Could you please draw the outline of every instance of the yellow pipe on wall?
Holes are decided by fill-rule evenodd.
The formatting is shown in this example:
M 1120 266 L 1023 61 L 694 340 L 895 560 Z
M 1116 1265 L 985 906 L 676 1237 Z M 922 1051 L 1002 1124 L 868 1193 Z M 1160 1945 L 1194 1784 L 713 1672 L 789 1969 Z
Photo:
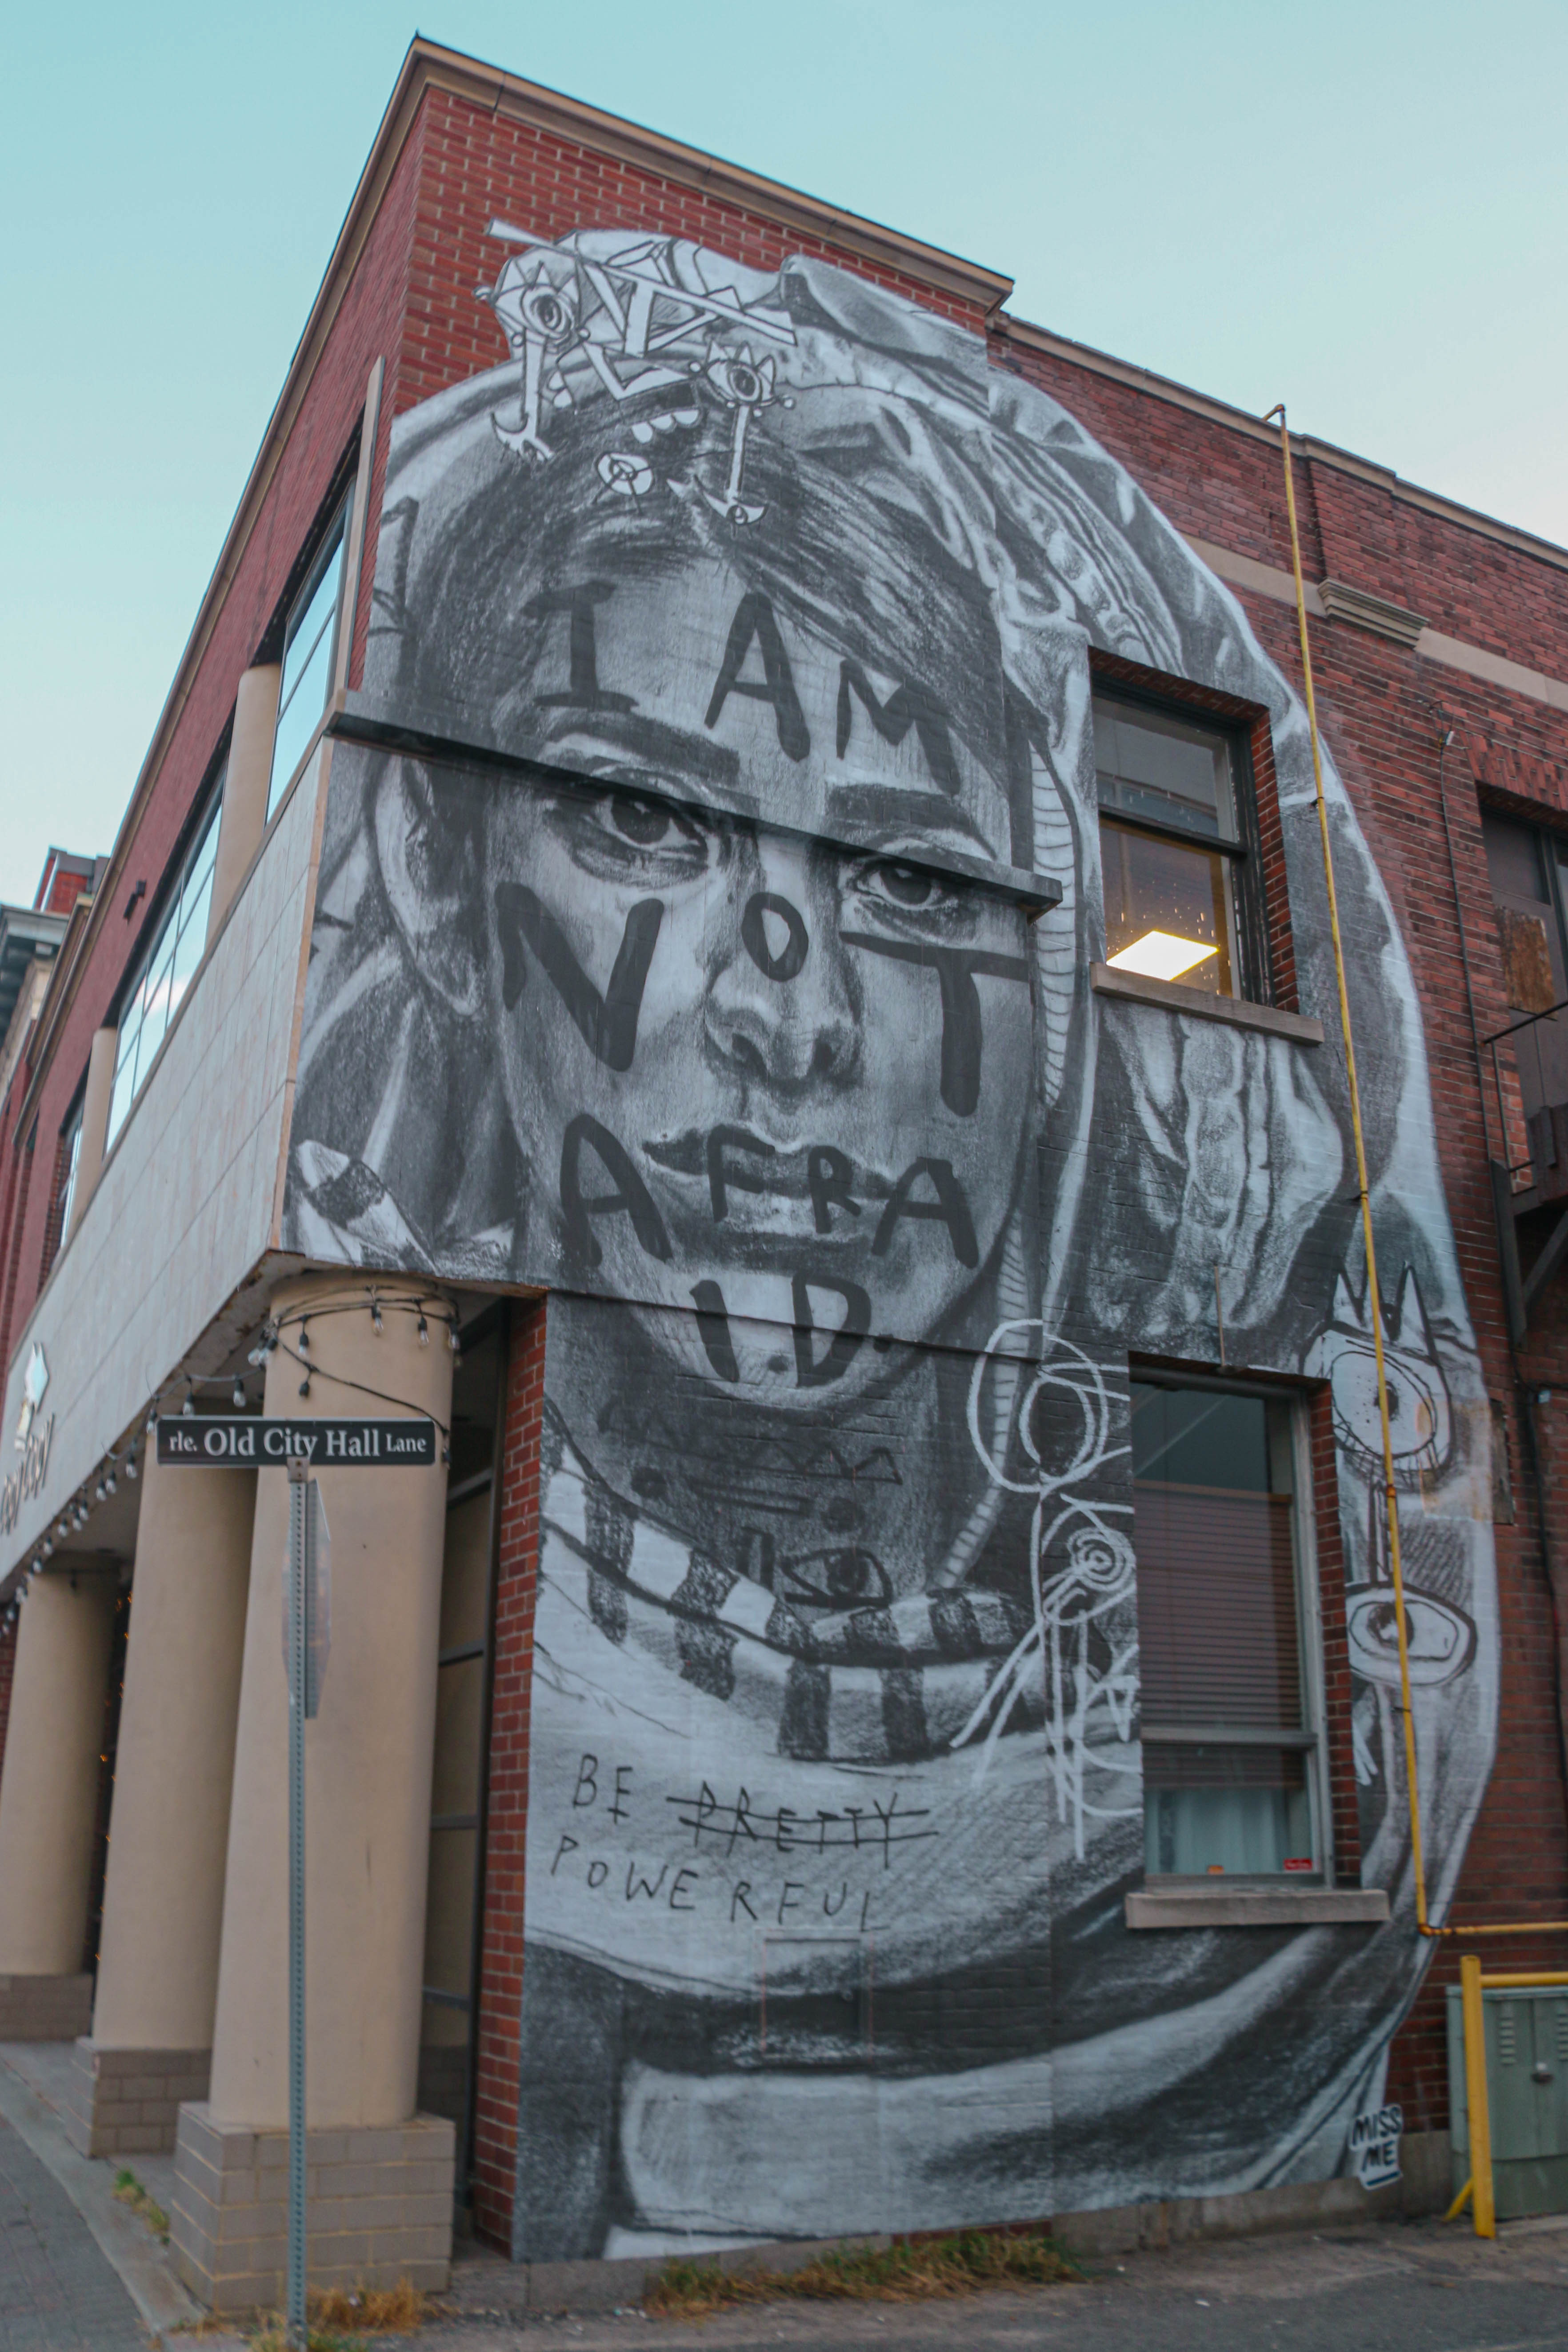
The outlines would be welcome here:
M 1345 1057 L 1367 1276 L 1367 1312 L 1373 1332 L 1395 1619 L 1418 1927 L 1427 1930 L 1427 1904 L 1417 1784 L 1417 1761 L 1407 1654 L 1407 1631 L 1384 1339 L 1363 1130 L 1321 763 L 1289 436 L 1282 403 L 1264 421 L 1279 415 L 1301 653 L 1323 862 Z
M 1427 1938 L 1568 1932 L 1568 1920 L 1513 1921 L 1460 1927 L 1431 1925 L 1428 1914 L 1398 1517 L 1381 1312 L 1364 1141 L 1324 791 L 1289 443 L 1284 403 L 1268 411 L 1264 423 L 1279 418 L 1300 646 L 1332 944 L 1344 1047 L 1368 1283 L 1368 1311 L 1373 1331 L 1382 1441 L 1392 1578 L 1395 1601 L 1396 1634 L 1418 1931 Z

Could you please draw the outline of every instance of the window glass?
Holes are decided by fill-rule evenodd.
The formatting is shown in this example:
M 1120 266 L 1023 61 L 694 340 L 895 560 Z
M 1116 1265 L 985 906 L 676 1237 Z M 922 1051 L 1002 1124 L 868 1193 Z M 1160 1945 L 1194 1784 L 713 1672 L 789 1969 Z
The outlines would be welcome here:
M 1237 839 L 1229 746 L 1226 737 L 1163 713 L 1097 699 L 1093 712 L 1100 806 L 1144 820 L 1227 841 Z
M 1111 965 L 1223 995 L 1235 994 L 1234 922 L 1229 860 L 1218 853 L 1195 851 L 1166 839 L 1102 820 L 1101 835 L 1108 961 Z
M 66 1164 L 58 1210 L 53 1254 L 57 1254 L 68 1230 L 79 1164 L 83 1113 L 79 1105 L 75 1113 L 66 1143 Z
M 1300 1640 L 1291 1408 L 1284 1400 L 1134 1381 L 1131 1391 L 1135 1546 L 1138 1559 L 1147 1870 L 1155 1874 L 1310 1872 L 1318 1867 L 1309 1769 L 1310 1748 Z
M 1508 1002 L 1515 1017 L 1540 1015 L 1517 1030 L 1511 1041 L 1527 1120 L 1568 1100 L 1568 1014 L 1553 1012 L 1568 996 L 1568 964 L 1561 911 L 1563 884 L 1568 882 L 1568 844 L 1563 837 L 1483 809 L 1482 828 Z M 1531 1129 L 1532 1152 L 1554 1168 L 1556 1150 L 1549 1120 L 1542 1133 Z
M 295 606 L 287 627 L 268 807 L 268 817 L 295 771 L 326 705 L 331 688 L 348 509 L 346 501 L 329 530 L 317 563 Z
M 208 810 L 152 939 L 140 978 L 130 990 L 120 1022 L 106 1143 L 111 1142 L 131 1108 L 204 950 L 224 784 L 220 777 Z
M 1097 696 L 1094 720 L 1109 962 L 1116 968 L 1224 995 L 1239 993 L 1236 899 L 1237 828 L 1231 746 L 1226 735 L 1173 715 Z M 1200 845 L 1207 841 L 1230 845 L 1225 850 Z

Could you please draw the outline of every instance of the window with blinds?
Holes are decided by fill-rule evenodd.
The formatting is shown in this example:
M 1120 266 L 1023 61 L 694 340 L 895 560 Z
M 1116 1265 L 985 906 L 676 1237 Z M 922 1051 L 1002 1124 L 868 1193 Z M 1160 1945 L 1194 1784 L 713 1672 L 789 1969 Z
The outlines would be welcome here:
M 1204 1385 L 1178 1385 L 1138 1378 L 1131 1386 L 1135 1541 L 1138 1569 L 1147 1872 L 1153 1875 L 1314 1874 L 1320 1869 L 1310 1765 L 1317 1744 L 1303 1666 L 1297 1529 L 1294 1411 L 1289 1400 Z

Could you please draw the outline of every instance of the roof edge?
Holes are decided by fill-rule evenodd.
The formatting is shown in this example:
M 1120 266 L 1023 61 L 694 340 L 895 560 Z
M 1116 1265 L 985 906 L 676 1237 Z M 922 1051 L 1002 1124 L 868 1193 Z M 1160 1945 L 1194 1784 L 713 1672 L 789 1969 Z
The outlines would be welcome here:
M 1278 432 L 1253 414 L 1161 374 L 1002 311 L 991 320 L 991 331 L 1000 338 L 1045 352 L 1215 422 L 1279 448 Z M 1568 571 L 1568 548 L 1402 478 L 1394 468 L 1310 436 L 1291 433 L 1293 452 L 1382 487 L 1394 498 L 1556 567 Z
M 605 154 L 655 170 L 661 175 L 744 208 L 795 232 L 816 236 L 882 268 L 892 268 L 939 291 L 972 301 L 989 318 L 1013 292 L 1013 278 L 710 153 L 416 35 L 405 63 L 430 83 L 483 100 L 500 115 L 568 136 Z

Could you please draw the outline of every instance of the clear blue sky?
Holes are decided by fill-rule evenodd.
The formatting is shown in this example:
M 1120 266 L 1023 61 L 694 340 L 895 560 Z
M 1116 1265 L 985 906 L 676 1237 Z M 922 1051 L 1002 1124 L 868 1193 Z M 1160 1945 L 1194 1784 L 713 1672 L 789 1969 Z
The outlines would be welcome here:
M 708 0 L 539 6 L 487 0 L 421 0 L 424 33 L 1013 274 L 1015 312 L 1258 412 L 1286 397 L 1293 423 L 1490 513 L 1568 542 L 1564 383 L 1568 371 L 1568 8 L 1563 0 L 791 0 L 774 7 Z M 0 58 L 6 100 L 0 153 L 0 898 L 30 899 L 47 845 L 108 850 L 235 505 L 416 20 L 390 0 L 279 0 L 268 7 L 53 4 L 12 14 Z

